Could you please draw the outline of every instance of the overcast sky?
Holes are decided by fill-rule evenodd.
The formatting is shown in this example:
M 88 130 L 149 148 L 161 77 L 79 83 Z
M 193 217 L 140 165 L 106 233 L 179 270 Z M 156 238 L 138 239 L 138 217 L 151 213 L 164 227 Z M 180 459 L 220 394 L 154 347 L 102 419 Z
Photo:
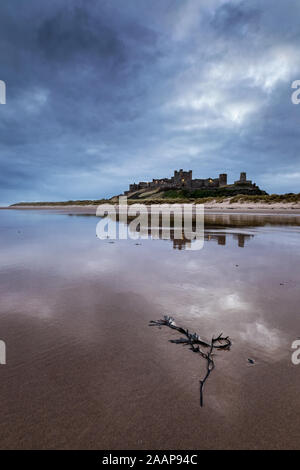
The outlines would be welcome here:
M 230 182 L 239 177 L 240 171 L 247 171 L 248 177 L 269 192 L 300 192 L 300 106 L 291 103 L 291 83 L 300 77 L 300 0 L 247 0 L 71 0 L 7 0 L 0 3 L 0 79 L 7 83 L 7 103 L 0 106 L 0 204 L 22 201 L 99 198 L 124 192 L 130 182 L 171 176 L 174 169 L 192 169 L 195 177 L 213 177 L 227 171 Z

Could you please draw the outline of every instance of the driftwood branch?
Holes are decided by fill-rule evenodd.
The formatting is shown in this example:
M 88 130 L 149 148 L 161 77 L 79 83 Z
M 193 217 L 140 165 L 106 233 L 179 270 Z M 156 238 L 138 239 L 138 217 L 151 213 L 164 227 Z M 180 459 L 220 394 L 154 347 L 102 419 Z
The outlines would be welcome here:
M 187 329 L 177 326 L 173 318 L 165 315 L 163 319 L 155 321 L 151 320 L 149 326 L 156 326 L 160 327 L 165 326 L 175 330 L 184 335 L 184 337 L 169 341 L 173 343 L 178 344 L 188 345 L 193 352 L 200 354 L 201 357 L 205 359 L 207 364 L 205 377 L 200 380 L 200 406 L 203 407 L 203 389 L 205 383 L 215 366 L 213 356 L 213 350 L 229 350 L 232 344 L 229 337 L 223 337 L 221 332 L 217 338 L 213 337 L 210 343 L 204 340 L 196 333 L 190 333 Z

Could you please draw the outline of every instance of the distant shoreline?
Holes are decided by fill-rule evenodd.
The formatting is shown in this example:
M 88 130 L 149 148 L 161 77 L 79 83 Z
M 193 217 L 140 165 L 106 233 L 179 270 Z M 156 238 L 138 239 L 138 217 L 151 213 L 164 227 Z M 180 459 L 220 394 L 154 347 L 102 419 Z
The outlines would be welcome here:
M 224 213 L 244 213 L 279 214 L 279 215 L 288 214 L 300 215 L 300 203 L 283 202 L 270 204 L 266 203 L 258 203 L 243 202 L 235 203 L 221 202 L 223 203 L 215 202 L 210 202 L 208 203 L 204 203 L 205 211 L 209 213 L 219 212 Z M 0 207 L 3 210 L 35 210 L 56 211 L 70 213 L 95 214 L 98 206 L 97 204 L 92 204 L 82 205 L 72 204 L 68 205 L 54 204 L 49 205 L 35 204 L 31 205 L 23 204 L 21 205 L 16 205 L 5 207 Z M 202 204 L 198 201 L 196 202 L 192 201 L 190 203 Z M 151 205 L 146 201 L 144 201 L 147 205 Z M 165 203 L 170 203 L 170 201 L 166 201 Z M 174 203 L 177 201 L 171 201 Z M 137 203 L 138 201 L 133 201 Z M 143 201 L 138 202 L 142 203 Z

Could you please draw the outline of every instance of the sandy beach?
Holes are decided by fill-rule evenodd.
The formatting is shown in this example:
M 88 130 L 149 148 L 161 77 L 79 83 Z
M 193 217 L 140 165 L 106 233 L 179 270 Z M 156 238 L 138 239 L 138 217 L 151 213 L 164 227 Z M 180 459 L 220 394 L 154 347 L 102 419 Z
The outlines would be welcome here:
M 207 216 L 204 249 L 191 253 L 171 240 L 143 240 L 138 247 L 134 240 L 100 241 L 95 237 L 96 217 L 84 217 L 86 208 L 76 208 L 71 218 L 70 207 L 57 211 L 0 211 L 1 245 L 0 295 L 1 337 L 7 344 L 7 364 L 1 367 L 0 395 L 1 403 L 0 443 L 2 449 L 76 449 L 295 449 L 299 447 L 299 368 L 291 363 L 291 345 L 298 335 L 299 286 L 300 282 L 299 219 L 259 215 L 260 226 L 252 215 L 212 214 Z M 205 372 L 206 363 L 186 347 L 168 342 L 181 336 L 165 328 L 148 327 L 149 321 L 161 318 L 165 314 L 173 316 L 178 324 L 198 333 L 207 340 L 222 332 L 233 340 L 231 351 L 218 351 L 215 357 L 216 367 L 205 386 L 204 407 L 199 407 L 199 381 Z
M 230 213 L 234 212 L 247 213 L 252 212 L 265 214 L 269 213 L 274 214 L 283 214 L 287 213 L 294 214 L 300 214 L 300 203 L 274 203 L 270 204 L 258 202 L 259 203 L 251 203 L 247 202 L 243 203 L 231 203 L 226 202 L 222 203 L 214 202 L 211 202 L 204 204 L 206 212 L 226 212 Z M 81 205 L 83 206 L 75 205 L 35 206 L 36 205 L 31 206 L 15 205 L 16 206 L 2 207 L 0 209 L 15 210 L 52 210 L 66 212 L 83 213 L 81 212 L 93 214 L 96 213 L 97 207 L 96 205 Z M 117 207 L 119 205 L 113 204 Z

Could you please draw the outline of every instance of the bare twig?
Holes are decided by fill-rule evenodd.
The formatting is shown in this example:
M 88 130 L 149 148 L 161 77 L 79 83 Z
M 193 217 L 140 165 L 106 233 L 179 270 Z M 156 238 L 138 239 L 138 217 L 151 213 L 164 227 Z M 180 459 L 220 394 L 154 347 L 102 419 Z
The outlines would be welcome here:
M 206 374 L 203 379 L 200 380 L 200 406 L 203 407 L 203 389 L 205 383 L 215 366 L 213 358 L 213 353 L 214 349 L 219 350 L 229 350 L 232 344 L 229 337 L 223 337 L 221 332 L 217 338 L 213 337 L 210 343 L 206 342 L 205 340 L 201 339 L 199 335 L 195 333 L 190 333 L 187 329 L 177 326 L 173 318 L 169 316 L 164 316 L 164 318 L 156 321 L 151 320 L 149 326 L 157 326 L 159 327 L 166 326 L 179 332 L 185 336 L 175 340 L 170 340 L 170 342 L 177 344 L 189 345 L 192 351 L 201 355 L 207 362 Z M 208 348 L 207 352 L 200 348 Z

